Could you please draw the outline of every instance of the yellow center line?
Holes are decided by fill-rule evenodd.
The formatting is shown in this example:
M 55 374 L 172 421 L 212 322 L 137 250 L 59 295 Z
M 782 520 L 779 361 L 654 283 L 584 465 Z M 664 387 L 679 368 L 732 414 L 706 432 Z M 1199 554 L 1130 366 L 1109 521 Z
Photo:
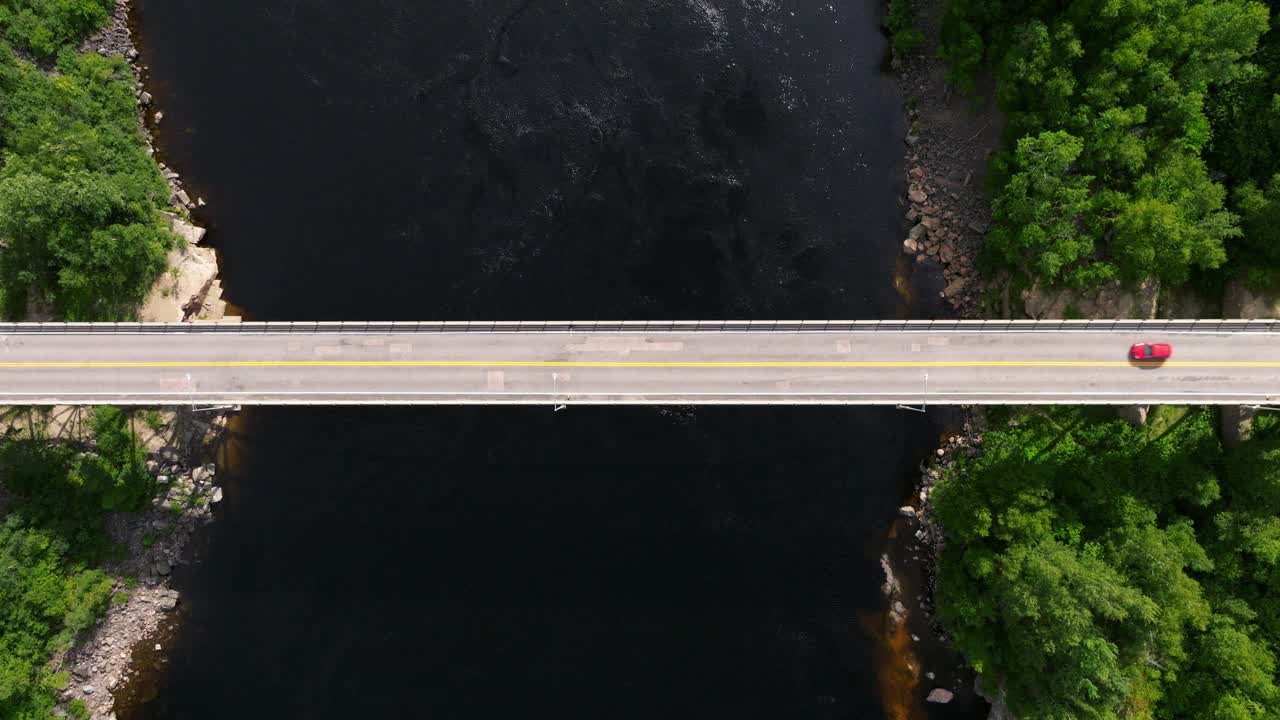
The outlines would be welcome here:
M 978 360 L 970 361 L 552 361 L 452 360 L 241 360 L 209 361 L 193 360 L 189 361 L 58 361 L 0 362 L 0 369 L 125 369 L 168 368 L 257 368 L 328 367 L 449 368 L 484 367 L 543 368 L 755 369 L 774 368 L 944 368 L 989 367 L 1018 368 L 1067 367 L 1095 368 L 1124 367 L 1233 368 L 1280 368 L 1280 361 L 1175 361 L 1159 362 L 1137 361 Z

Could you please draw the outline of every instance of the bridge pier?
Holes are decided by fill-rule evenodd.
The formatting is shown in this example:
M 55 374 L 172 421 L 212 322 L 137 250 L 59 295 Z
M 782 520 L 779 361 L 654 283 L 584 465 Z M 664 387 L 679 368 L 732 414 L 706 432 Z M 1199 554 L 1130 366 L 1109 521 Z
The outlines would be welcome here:
M 1220 426 L 1220 433 L 1223 444 L 1229 448 L 1237 446 L 1250 437 L 1253 420 L 1257 413 L 1257 409 L 1251 406 L 1225 405 L 1219 406 Z
M 1117 407 L 1117 413 L 1119 417 L 1138 427 L 1141 427 L 1146 425 L 1150 409 L 1150 405 L 1123 405 Z

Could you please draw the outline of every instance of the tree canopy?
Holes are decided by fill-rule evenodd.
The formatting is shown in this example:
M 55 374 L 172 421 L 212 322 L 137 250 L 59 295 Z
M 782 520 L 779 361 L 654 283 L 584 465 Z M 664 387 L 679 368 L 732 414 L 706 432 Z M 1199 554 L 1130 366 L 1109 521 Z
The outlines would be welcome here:
M 122 59 L 64 51 L 59 57 L 56 75 L 50 76 L 25 62 L 0 59 L 0 92 L 6 99 L 0 107 L 0 146 L 4 149 L 0 174 L 0 280 L 6 314 L 13 318 L 25 312 L 30 292 L 68 320 L 129 320 L 165 264 L 166 253 L 175 243 L 159 211 L 168 198 L 168 190 L 153 160 L 144 152 L 134 104 L 132 76 Z
M 1076 408 L 1017 416 L 984 435 L 982 455 L 955 466 L 934 491 L 934 504 L 947 535 L 938 590 L 939 617 L 974 668 L 993 684 L 1004 687 L 1012 710 L 1026 720 L 1066 720 L 1138 718 L 1280 718 L 1274 647 L 1280 639 L 1280 597 L 1272 583 L 1280 549 L 1280 435 L 1272 430 L 1226 454 L 1218 445 L 1211 409 L 1190 410 L 1161 430 L 1141 429 Z
M 1253 0 L 1075 0 L 1069 3 L 1001 0 L 948 0 L 944 21 L 942 54 L 955 81 L 972 90 L 972 77 L 986 61 L 995 72 L 998 104 L 1007 115 L 1006 150 L 997 161 L 993 180 L 995 223 L 985 259 L 989 266 L 1009 267 L 1039 282 L 1086 285 L 1117 277 L 1133 280 L 1154 275 L 1172 283 L 1184 282 L 1193 270 L 1219 268 L 1226 262 L 1226 241 L 1239 236 L 1238 218 L 1225 207 L 1226 190 L 1212 178 L 1200 155 L 1214 136 L 1204 102 L 1211 89 L 1250 77 L 1249 59 L 1268 26 L 1268 7 Z

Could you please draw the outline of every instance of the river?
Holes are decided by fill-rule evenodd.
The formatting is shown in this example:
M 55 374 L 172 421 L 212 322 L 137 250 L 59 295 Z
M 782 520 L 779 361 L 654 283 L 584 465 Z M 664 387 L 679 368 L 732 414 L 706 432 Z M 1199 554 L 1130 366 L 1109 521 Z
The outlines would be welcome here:
M 789 0 L 464 0 L 134 0 L 150 90 L 165 115 L 159 138 L 164 158 L 209 205 L 198 214 L 219 252 L 227 296 L 253 320 L 321 319 L 888 318 L 931 313 L 929 303 L 912 303 L 900 276 L 903 111 L 892 80 L 881 72 L 884 48 L 874 0 L 806 4 Z M 309 717 L 885 717 L 873 638 L 866 629 L 883 610 L 878 557 L 914 469 L 939 432 L 928 417 L 888 409 L 754 408 L 248 409 L 236 420 L 220 471 L 227 496 L 191 564 L 174 572 L 184 599 L 180 625 L 155 667 L 127 690 L 122 718 Z M 929 718 L 973 717 L 959 705 L 930 708 Z

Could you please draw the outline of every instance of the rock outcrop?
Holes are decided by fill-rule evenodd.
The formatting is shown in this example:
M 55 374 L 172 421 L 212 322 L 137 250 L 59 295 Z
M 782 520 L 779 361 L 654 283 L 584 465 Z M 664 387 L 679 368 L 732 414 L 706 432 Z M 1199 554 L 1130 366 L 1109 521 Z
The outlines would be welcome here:
M 1083 292 L 1072 288 L 1046 288 L 1036 285 L 1023 291 L 1022 298 L 1026 316 L 1031 319 L 1076 317 L 1081 318 L 1127 318 L 1152 319 L 1156 317 L 1160 288 L 1159 280 L 1151 278 L 1138 284 L 1137 288 L 1125 288 L 1117 281 L 1112 281 L 1095 290 Z

